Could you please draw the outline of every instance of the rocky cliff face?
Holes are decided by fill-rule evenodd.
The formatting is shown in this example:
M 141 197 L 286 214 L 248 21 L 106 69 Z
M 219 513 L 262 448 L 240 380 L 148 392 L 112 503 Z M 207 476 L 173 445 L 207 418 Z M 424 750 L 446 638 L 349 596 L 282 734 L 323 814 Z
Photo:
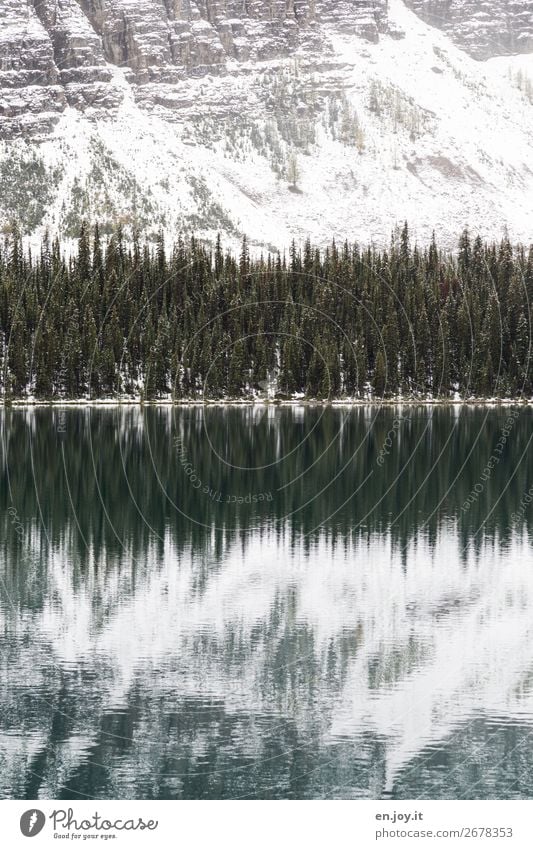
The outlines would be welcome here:
M 415 11 L 422 19 L 447 33 L 461 47 L 478 59 L 487 59 L 493 56 L 533 52 L 533 0 L 406 0 L 406 5 Z
M 3 138 L 47 132 L 67 105 L 98 114 L 120 104 L 123 93 L 113 78 L 113 66 L 126 69 L 127 77 L 144 103 L 152 99 L 139 92 L 140 87 L 149 84 L 175 85 L 188 77 L 225 73 L 239 63 L 289 56 L 301 47 L 318 54 L 325 46 L 321 26 L 327 24 L 373 41 L 387 29 L 387 0 L 218 0 L 47 0 L 0 0 L 0 134 Z
M 114 69 L 123 68 L 137 100 L 145 106 L 166 104 L 167 108 L 176 109 L 183 98 L 178 85 L 188 78 L 236 73 L 249 62 L 271 60 L 294 55 L 317 56 L 328 51 L 327 28 L 376 42 L 382 33 L 391 32 L 388 0 L 0 0 L 0 138 L 47 134 L 68 105 L 93 115 L 107 114 L 121 103 L 125 91 L 116 81 Z M 477 59 L 504 53 L 533 51 L 533 0 L 406 0 L 407 5 L 426 21 L 443 30 Z
M 100 38 L 94 31 L 76 0 L 0 0 L 0 134 L 4 138 L 20 135 L 27 136 L 50 130 L 68 104 L 82 109 L 89 105 L 93 108 L 110 109 L 119 102 L 120 96 L 112 84 L 112 72 L 107 66 Z
M 466 223 L 475 231 L 498 237 L 504 227 L 519 239 L 528 240 L 533 178 L 533 54 L 480 62 L 478 58 L 532 47 L 529 38 L 531 0 L 212 0 L 0 0 L 0 231 L 16 222 L 28 238 L 49 229 L 65 238 L 75 237 L 83 220 L 100 220 L 103 232 L 111 232 L 117 221 L 153 236 L 161 228 L 172 241 L 179 230 L 213 241 L 218 231 L 238 243 L 244 233 L 260 248 L 285 247 L 293 238 L 328 241 L 331 235 L 388 244 L 393 227 L 407 219 L 425 239 L 435 230 L 452 247 Z

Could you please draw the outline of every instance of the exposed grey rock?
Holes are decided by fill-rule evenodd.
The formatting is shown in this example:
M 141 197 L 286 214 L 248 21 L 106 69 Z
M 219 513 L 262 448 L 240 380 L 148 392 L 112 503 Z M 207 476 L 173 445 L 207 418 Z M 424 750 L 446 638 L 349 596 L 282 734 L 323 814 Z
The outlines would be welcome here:
M 124 94 L 114 75 L 114 67 L 124 68 L 138 102 L 147 107 L 164 103 L 174 110 L 183 94 L 178 91 L 179 83 L 190 76 L 234 74 L 235 64 L 289 57 L 297 52 L 317 57 L 328 50 L 323 28 L 327 25 L 375 42 L 383 32 L 398 37 L 388 24 L 388 0 L 0 0 L 0 137 L 27 136 L 48 132 L 68 105 L 97 116 L 118 107 Z M 476 58 L 533 50 L 533 0 L 406 0 L 408 6 L 426 21 L 442 29 Z
M 533 0 L 405 0 L 407 6 L 414 10 L 422 19 L 445 32 L 460 46 L 476 58 L 481 60 L 500 55 L 516 54 L 533 52 Z
M 29 0 L 0 0 L 0 136 L 5 138 L 49 132 L 67 105 L 97 114 L 116 108 L 124 95 L 114 79 L 113 66 L 126 69 L 129 81 L 134 83 L 136 98 L 144 104 L 168 100 L 167 93 L 154 91 L 154 85 L 174 85 L 190 76 L 225 73 L 234 69 L 232 62 L 258 61 L 289 56 L 301 46 L 319 54 L 325 47 L 321 25 L 328 24 L 375 42 L 387 28 L 387 0 L 30 0 Z

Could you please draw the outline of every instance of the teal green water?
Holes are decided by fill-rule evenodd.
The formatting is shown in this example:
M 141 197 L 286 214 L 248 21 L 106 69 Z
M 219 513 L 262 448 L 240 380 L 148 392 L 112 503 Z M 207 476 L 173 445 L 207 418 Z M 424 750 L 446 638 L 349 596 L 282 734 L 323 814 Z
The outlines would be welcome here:
M 1 415 L 0 519 L 2 545 L 0 559 L 0 796 L 7 798 L 530 798 L 533 794 L 533 412 L 528 409 L 220 408 L 132 408 L 4 411 Z

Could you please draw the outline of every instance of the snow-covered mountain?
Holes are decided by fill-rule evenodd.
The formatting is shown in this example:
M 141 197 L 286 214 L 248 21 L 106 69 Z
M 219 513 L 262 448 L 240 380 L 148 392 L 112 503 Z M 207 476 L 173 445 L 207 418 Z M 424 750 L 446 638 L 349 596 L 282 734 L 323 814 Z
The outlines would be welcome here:
M 496 238 L 507 228 L 512 237 L 529 240 L 533 174 L 533 56 L 519 52 L 532 49 L 533 18 L 528 0 L 304 0 L 0 0 L 0 221 L 5 225 L 17 218 L 27 233 L 40 234 L 45 227 L 73 236 L 83 218 L 138 225 L 149 234 L 161 228 L 173 236 L 180 230 L 211 238 L 218 231 L 237 241 L 245 231 L 256 245 L 284 248 L 292 238 L 327 242 L 332 237 L 387 242 L 394 226 L 407 218 L 422 239 L 434 230 L 451 245 L 465 226 Z
M 479 59 L 486 59 L 494 56 L 529 52 L 533 51 L 533 0 L 406 0 L 407 5 L 429 23 L 443 30 L 473 56 Z

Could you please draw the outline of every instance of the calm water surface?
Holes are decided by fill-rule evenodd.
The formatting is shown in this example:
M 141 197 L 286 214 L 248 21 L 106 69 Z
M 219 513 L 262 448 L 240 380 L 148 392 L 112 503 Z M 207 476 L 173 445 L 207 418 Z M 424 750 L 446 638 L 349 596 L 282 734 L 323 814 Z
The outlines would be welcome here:
M 19 798 L 525 798 L 533 796 L 533 512 L 532 411 L 503 409 L 198 409 L 9 410 L 1 414 L 0 520 L 2 545 L 0 559 L 0 796 Z

